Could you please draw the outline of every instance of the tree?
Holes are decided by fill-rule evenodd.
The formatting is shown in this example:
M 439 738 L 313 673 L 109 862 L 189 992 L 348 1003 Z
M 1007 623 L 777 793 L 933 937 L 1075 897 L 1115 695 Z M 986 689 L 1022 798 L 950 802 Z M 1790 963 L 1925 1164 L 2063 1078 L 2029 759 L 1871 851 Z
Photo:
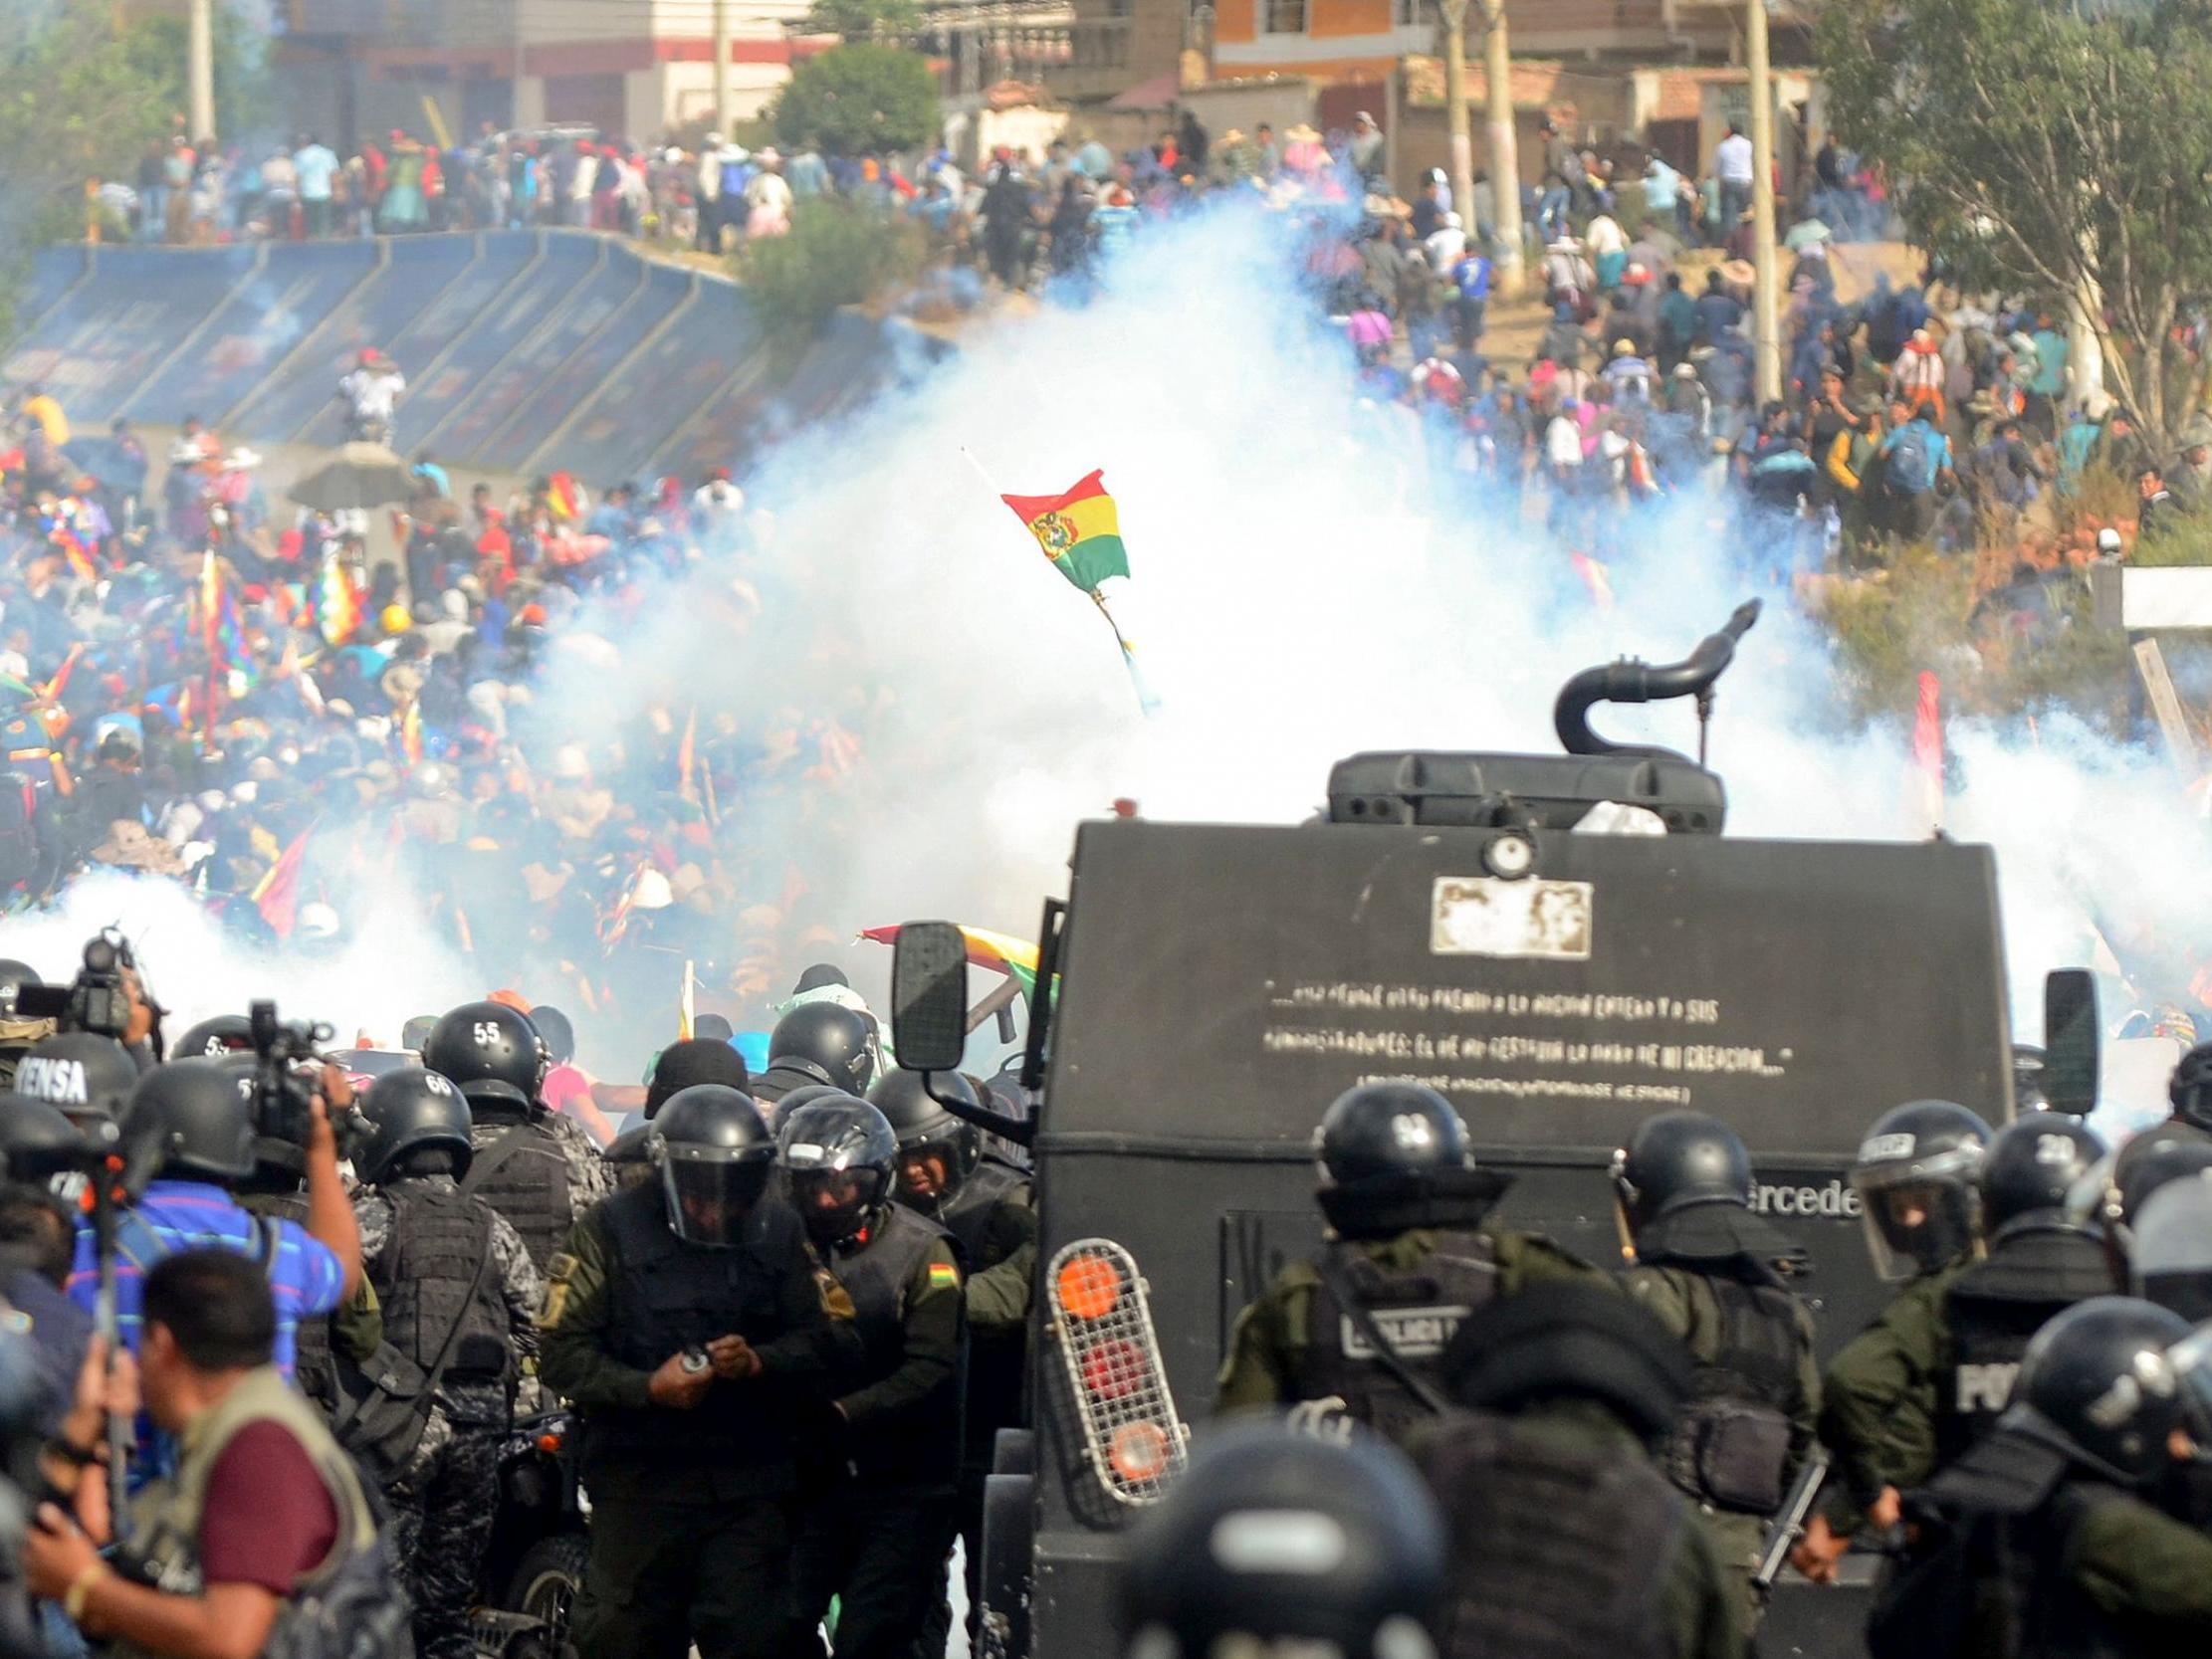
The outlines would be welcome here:
M 1900 184 L 1902 212 L 1914 236 L 1967 289 L 2035 299 L 2063 308 L 2079 299 L 2103 350 L 2110 384 L 2155 438 L 2170 442 L 2197 402 L 2192 370 L 2171 337 L 2183 305 L 2212 291 L 2212 215 L 2203 210 L 2212 167 L 2212 10 L 2193 0 L 2104 5 L 2096 0 L 1832 0 L 1819 21 L 1818 44 L 1836 129 L 1847 143 L 1885 162 Z
M 773 120 L 778 139 L 788 145 L 815 145 L 832 152 L 853 155 L 914 148 L 934 139 L 939 131 L 936 81 L 926 61 L 913 52 L 865 43 L 841 45 L 801 62 L 774 104 Z
M 878 36 L 899 37 L 919 29 L 923 15 L 920 0 L 813 0 L 805 26 L 810 33 L 834 35 L 847 42 L 868 41 Z

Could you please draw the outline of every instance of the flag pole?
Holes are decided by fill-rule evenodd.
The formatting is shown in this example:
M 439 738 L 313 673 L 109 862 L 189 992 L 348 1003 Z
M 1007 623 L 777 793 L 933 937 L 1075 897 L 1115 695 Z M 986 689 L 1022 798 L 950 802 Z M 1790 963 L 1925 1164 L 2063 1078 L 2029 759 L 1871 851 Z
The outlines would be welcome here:
M 1085 589 L 1112 631 L 1143 713 L 1149 718 L 1157 712 L 1160 703 L 1146 684 L 1136 662 L 1133 646 L 1120 627 L 1101 592 L 1094 587 Z M 1004 495 L 974 453 L 964 445 L 959 449 L 994 498 L 1003 501 Z

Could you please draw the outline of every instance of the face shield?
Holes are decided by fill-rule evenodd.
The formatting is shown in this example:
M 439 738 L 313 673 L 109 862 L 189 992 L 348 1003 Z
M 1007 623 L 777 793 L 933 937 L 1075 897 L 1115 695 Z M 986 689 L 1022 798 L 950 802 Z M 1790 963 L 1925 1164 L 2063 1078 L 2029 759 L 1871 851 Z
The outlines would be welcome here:
M 1943 1266 L 1973 1247 L 1978 1232 L 1979 1202 L 1973 1180 L 1983 1154 L 1978 1146 L 1962 1146 L 1926 1157 L 1854 1168 L 1850 1179 L 1863 1204 L 1863 1219 L 1870 1256 L 1879 1277 L 1887 1282 L 1902 1282 Z
M 676 1235 L 687 1242 L 713 1248 L 734 1248 L 742 1242 L 746 1221 L 764 1193 L 773 1165 L 762 1146 L 741 1151 L 662 1141 L 658 1147 L 658 1160 L 669 1224 Z
M 2212 1325 L 2202 1325 L 2167 1349 L 2167 1358 L 2180 1385 L 2188 1433 L 2200 1448 L 2212 1447 Z
M 793 1141 L 782 1147 L 780 1155 L 790 1202 L 800 1215 L 810 1236 L 819 1244 L 841 1243 L 859 1230 L 868 1214 L 886 1199 L 888 1184 L 886 1172 L 877 1165 L 855 1162 L 853 1147 L 822 1145 Z
M 2212 1320 L 2212 1173 L 2169 1182 L 2152 1193 L 2142 1204 L 2135 1219 L 2130 1257 L 2134 1293 L 2197 1325 Z

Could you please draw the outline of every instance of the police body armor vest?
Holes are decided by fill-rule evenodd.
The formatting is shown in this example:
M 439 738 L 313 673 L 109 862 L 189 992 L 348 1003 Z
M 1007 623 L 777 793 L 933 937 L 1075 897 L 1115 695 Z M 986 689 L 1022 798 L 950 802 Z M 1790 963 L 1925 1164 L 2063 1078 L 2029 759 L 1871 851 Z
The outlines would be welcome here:
M 1665 1451 L 1664 1467 L 1676 1487 L 1699 1501 L 1729 1512 L 1771 1515 L 1782 1503 L 1792 1432 L 1788 1409 L 1796 1387 L 1799 1329 L 1794 1298 L 1778 1286 L 1749 1284 L 1730 1278 L 1700 1276 L 1713 1293 L 1722 1320 L 1712 1352 L 1692 1351 L 1695 1368 L 1692 1393 Z
M 784 1263 L 804 1259 L 804 1235 L 796 1213 L 783 1203 L 757 1204 L 748 1221 L 745 1242 L 736 1248 L 715 1248 L 683 1242 L 671 1231 L 661 1190 L 650 1187 L 620 1191 L 597 1208 L 613 1253 L 608 1278 L 611 1308 L 603 1340 L 607 1353 L 621 1363 L 650 1372 L 683 1348 L 735 1333 L 758 1345 L 785 1334 L 777 1287 Z M 593 1410 L 585 1414 L 585 1456 L 659 1456 L 687 1463 L 753 1467 L 789 1460 L 793 1418 L 780 1392 L 757 1379 L 742 1386 L 717 1379 L 698 1409 L 675 1410 L 654 1406 Z
M 576 1217 L 567 1158 L 559 1139 L 535 1113 L 531 1119 L 481 1118 L 472 1124 L 473 1164 L 460 1189 L 483 1199 L 513 1227 L 542 1275 L 564 1245 Z
M 493 1211 L 483 1199 L 452 1189 L 403 1180 L 381 1190 L 393 1212 L 390 1240 L 372 1276 L 383 1315 L 386 1340 L 427 1371 L 436 1359 L 457 1320 L 461 1323 L 444 1378 L 449 1385 L 508 1387 L 516 1374 L 509 1315 L 503 1292 L 492 1271 L 478 1272 L 491 1243 Z
M 335 1362 L 332 1346 L 332 1315 L 301 1317 L 295 1329 L 295 1380 L 302 1393 L 327 1412 L 333 1408 L 337 1397 Z M 259 1217 L 288 1220 L 305 1227 L 308 1219 L 308 1202 L 304 1192 L 272 1193 L 241 1193 L 235 1198 L 240 1207 Z
M 1581 1447 L 1486 1413 L 1457 1413 L 1420 1458 L 1432 1490 L 1439 1495 L 1450 1531 L 1450 1572 L 1438 1649 L 1443 1659 L 1664 1659 L 1673 1651 L 1660 1614 L 1676 1537 L 1688 1516 L 1682 1500 L 1647 1459 L 1617 1443 Z
M 1949 1365 L 1938 1375 L 1935 1426 L 1937 1467 L 1950 1464 L 1990 1433 L 2008 1401 L 2017 1370 L 2031 1339 L 2049 1320 L 2078 1301 L 2114 1292 L 2110 1265 L 2098 1238 L 2077 1230 L 2050 1226 L 2000 1236 L 1989 1258 L 1963 1271 L 1946 1294 L 1943 1315 L 1952 1340 Z
M 1479 1232 L 1440 1232 L 1435 1250 L 1414 1268 L 1398 1272 L 1376 1261 L 1354 1245 L 1334 1240 L 1323 1248 L 1327 1267 L 1313 1293 L 1308 1340 L 1294 1365 L 1300 1399 L 1342 1398 L 1348 1416 L 1395 1439 L 1433 1415 L 1376 1355 L 1375 1348 L 1337 1296 L 1332 1279 L 1348 1284 L 1403 1363 L 1441 1395 L 1445 1392 L 1441 1368 L 1442 1351 L 1462 1320 L 1495 1296 L 1497 1271 L 1491 1242 Z
M 986 1153 L 949 1201 L 941 1205 L 935 1219 L 954 1236 L 960 1247 L 964 1263 L 973 1271 L 984 1271 L 997 1263 L 987 1259 L 988 1227 L 998 1204 L 1011 1199 L 1030 1181 L 1026 1173 Z
M 1985 1441 L 1964 1461 L 1943 1470 L 1908 1500 L 1907 1515 L 1939 1514 L 1945 1530 L 1974 1529 L 1978 1534 L 1963 1551 L 1946 1553 L 1949 1569 L 1969 1579 L 1944 1588 L 1937 1604 L 1950 1602 L 1969 1608 L 1973 1635 L 1963 1650 L 1946 1646 L 1943 1659 L 2154 1659 L 2079 1590 L 2065 1564 L 2075 1530 L 2098 1509 L 2127 1496 L 2118 1486 L 2075 1472 L 2046 1449 L 2001 1433 Z M 1885 1624 L 1882 1651 L 1897 1651 L 1902 1659 L 1922 1659 L 1939 1642 L 1926 1639 L 1945 1621 L 1907 1597 Z M 1912 1560 L 1892 1564 L 1877 1594 L 1875 1616 L 1879 1619 L 1897 1587 L 1911 1588 Z
M 946 1229 L 900 1204 L 888 1203 L 877 1212 L 873 1233 L 861 1250 L 833 1257 L 830 1269 L 851 1300 L 863 1349 L 861 1367 L 846 1392 L 870 1386 L 895 1373 L 905 1357 L 905 1326 L 911 1282 L 937 1241 L 951 1238 Z M 957 1370 L 927 1396 L 889 1418 L 853 1429 L 852 1462 L 862 1476 L 883 1482 L 950 1481 L 957 1462 L 961 1375 Z
M 1021 1424 L 1025 1377 L 1026 1332 L 1017 1329 L 971 1333 L 968 1348 L 962 1462 L 972 1470 L 988 1470 L 993 1463 L 996 1430 Z M 1031 1180 L 1027 1172 L 987 1152 L 936 1218 L 952 1235 L 966 1272 L 984 1272 L 999 1265 L 1002 1254 L 991 1236 L 993 1218 L 1002 1204 L 1018 1203 Z

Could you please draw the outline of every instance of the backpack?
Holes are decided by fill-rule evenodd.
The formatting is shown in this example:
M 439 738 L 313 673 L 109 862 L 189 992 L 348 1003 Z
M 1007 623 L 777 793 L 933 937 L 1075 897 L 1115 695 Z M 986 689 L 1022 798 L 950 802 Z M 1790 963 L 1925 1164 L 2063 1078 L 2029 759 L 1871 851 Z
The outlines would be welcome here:
M 31 781 L 18 772 L 0 773 L 0 891 L 22 885 L 35 878 L 39 863 L 35 791 Z
M 1934 456 L 1929 433 L 1920 421 L 1912 421 L 1897 430 L 1894 440 L 1887 453 L 1884 474 L 1885 485 L 1892 494 L 1916 497 L 1931 491 L 1935 481 Z
M 280 1606 L 259 1659 L 414 1659 L 413 1608 L 404 1586 L 404 1564 L 397 1557 L 373 1492 L 362 1492 L 371 1526 L 366 1547 L 342 1552 L 336 1560 L 299 1585 Z

